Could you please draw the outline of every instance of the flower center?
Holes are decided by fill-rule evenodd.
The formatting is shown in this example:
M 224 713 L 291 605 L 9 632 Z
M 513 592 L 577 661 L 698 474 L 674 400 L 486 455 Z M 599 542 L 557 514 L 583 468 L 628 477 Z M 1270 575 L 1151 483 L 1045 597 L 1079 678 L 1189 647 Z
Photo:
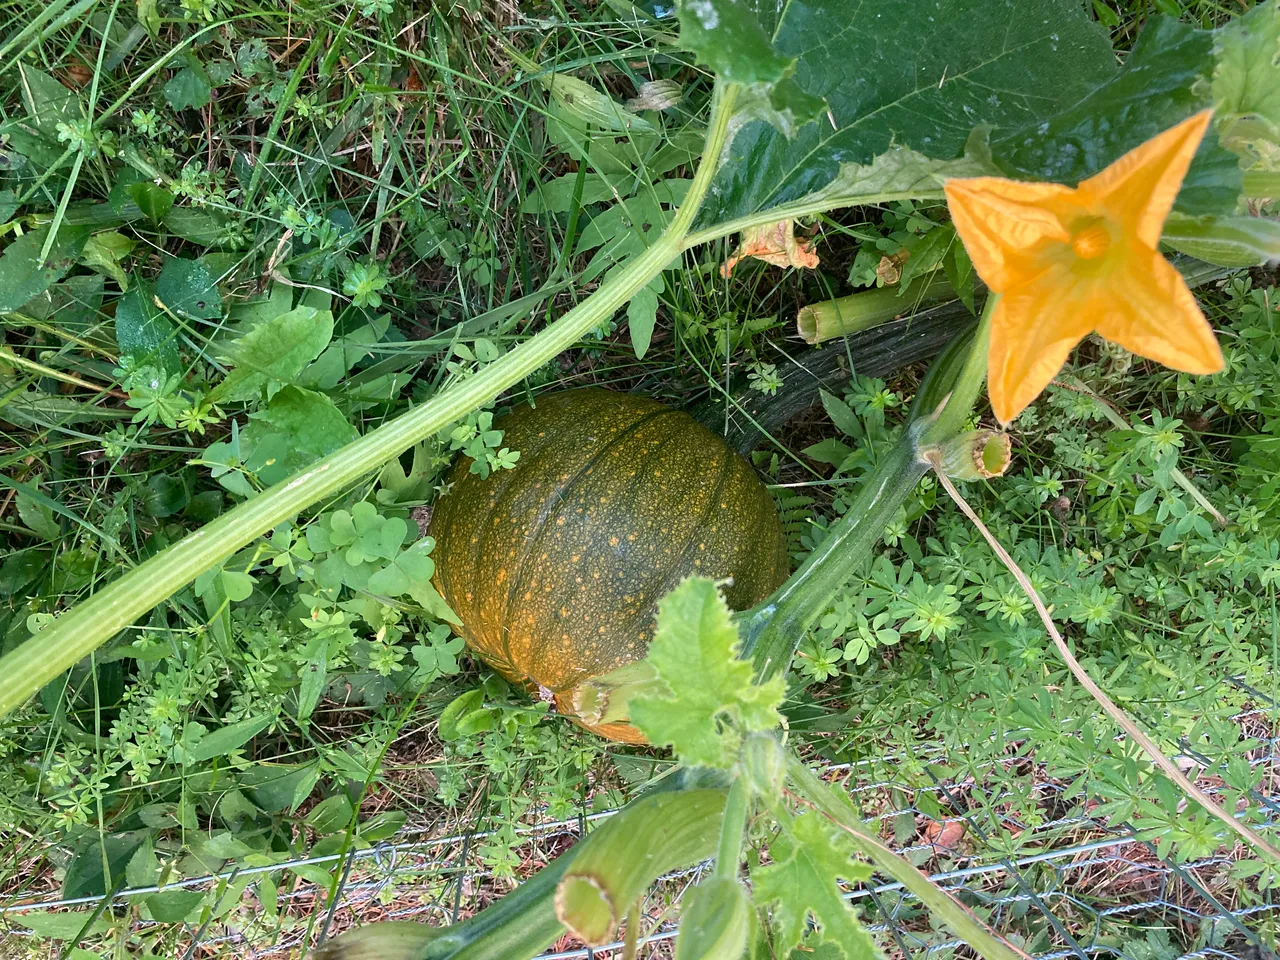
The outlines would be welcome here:
M 1100 220 L 1095 220 L 1076 232 L 1071 241 L 1071 247 L 1076 256 L 1084 260 L 1091 260 L 1099 258 L 1107 253 L 1111 245 L 1111 235 L 1104 225 Z

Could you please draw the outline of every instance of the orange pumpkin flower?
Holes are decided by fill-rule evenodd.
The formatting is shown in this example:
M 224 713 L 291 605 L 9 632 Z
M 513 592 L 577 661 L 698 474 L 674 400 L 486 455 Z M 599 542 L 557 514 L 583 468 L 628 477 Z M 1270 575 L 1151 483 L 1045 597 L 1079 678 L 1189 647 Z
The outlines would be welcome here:
M 1003 424 L 1012 420 L 1041 393 L 1061 368 L 1073 348 L 1092 331 L 1134 353 L 1187 373 L 1206 374 L 1222 370 L 1223 358 L 1213 331 L 1181 276 L 1156 250 L 1162 229 L 1195 152 L 1211 120 L 1211 111 L 1203 111 L 1150 139 L 1074 189 L 1060 184 L 1019 182 L 995 177 L 952 179 L 944 187 L 953 221 L 980 277 L 1000 299 L 992 314 L 988 360 L 989 393 L 995 414 Z

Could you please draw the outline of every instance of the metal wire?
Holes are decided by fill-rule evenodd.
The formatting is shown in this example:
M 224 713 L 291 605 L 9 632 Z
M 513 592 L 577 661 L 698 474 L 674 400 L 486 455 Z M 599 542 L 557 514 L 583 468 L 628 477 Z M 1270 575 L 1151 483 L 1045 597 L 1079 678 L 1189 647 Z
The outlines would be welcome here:
M 893 757 L 825 767 L 827 777 L 841 779 L 860 810 L 882 808 L 865 818 L 885 836 L 909 821 L 912 836 L 943 837 L 949 827 L 971 841 L 962 855 L 955 844 L 899 843 L 897 851 L 926 869 L 930 876 L 1038 960 L 1274 960 L 1269 933 L 1280 919 L 1270 891 L 1254 891 L 1249 900 L 1228 898 L 1223 883 L 1235 859 L 1229 850 L 1181 864 L 1164 858 L 1130 827 L 1109 825 L 1081 812 L 1029 826 L 995 810 L 1000 806 L 979 777 L 959 785 L 939 780 L 924 784 L 868 775 L 891 766 Z M 326 888 L 306 881 L 278 893 L 277 911 L 295 922 L 255 926 L 252 916 L 206 923 L 186 935 L 186 956 L 294 957 L 326 935 L 373 920 L 413 919 L 448 925 L 470 915 L 502 892 L 502 886 L 478 859 L 478 842 L 499 832 L 489 828 L 432 837 L 421 827 L 402 831 L 400 840 L 339 856 L 311 857 L 180 880 L 162 889 L 227 889 L 234 878 L 256 878 L 314 864 L 340 871 L 338 895 L 330 901 Z M 931 925 L 919 902 L 896 882 L 877 876 L 845 894 L 893 958 L 951 957 L 963 943 Z M 654 956 L 668 956 L 679 920 L 668 909 L 702 875 L 699 867 L 663 878 L 645 907 L 640 942 Z M 25 912 L 124 904 L 162 890 L 151 886 L 121 890 L 110 896 L 0 903 L 0 919 L 18 927 Z M 522 827 L 516 831 L 528 856 L 580 834 L 614 810 L 581 814 Z M 620 956 L 620 941 L 593 950 L 578 946 L 544 954 L 539 960 L 586 960 Z M 1276 772 L 1277 738 L 1261 741 L 1249 760 L 1260 781 Z M 992 836 L 1001 831 L 1042 842 L 1042 848 L 1017 855 L 1004 854 Z M 1040 800 L 1051 801 L 1064 787 L 1045 781 L 1033 786 Z M 1277 808 L 1261 790 L 1254 800 L 1274 816 Z M 1268 714 L 1261 708 L 1236 715 L 1235 721 Z M 154 922 L 137 922 L 136 933 L 155 929 Z M 1275 835 L 1280 820 L 1260 828 Z M 1248 690 L 1252 700 L 1268 700 L 1260 692 Z M 887 805 L 884 798 L 899 796 L 904 801 Z M 1206 761 L 1188 749 L 1187 760 Z M 305 918 L 318 915 L 313 931 Z

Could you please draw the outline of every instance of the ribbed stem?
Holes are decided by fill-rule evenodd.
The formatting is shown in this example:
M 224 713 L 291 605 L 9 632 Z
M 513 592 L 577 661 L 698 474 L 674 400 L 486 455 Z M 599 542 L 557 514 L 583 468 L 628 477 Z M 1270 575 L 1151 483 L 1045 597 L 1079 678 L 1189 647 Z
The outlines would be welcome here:
M 909 428 L 868 477 L 856 501 L 794 574 L 778 591 L 761 605 L 737 615 L 743 640 L 743 655 L 754 658 L 758 679 L 766 680 L 787 669 L 796 648 L 808 628 L 824 612 L 852 574 L 862 568 L 889 524 L 928 468 L 917 456 L 914 430 Z
M 728 879 L 736 880 L 740 869 L 745 831 L 749 807 L 749 790 L 742 777 L 738 777 L 730 789 L 725 806 L 715 868 L 716 875 Z
M 712 854 L 726 802 L 725 790 L 702 789 L 662 794 L 641 799 L 596 830 L 575 854 L 572 864 L 558 885 L 555 898 L 556 914 L 566 927 L 590 945 L 599 946 L 610 940 L 631 905 L 663 873 L 699 862 Z
M 966 349 L 947 350 L 937 358 L 925 381 L 930 392 L 946 389 L 947 403 L 937 415 L 927 407 L 914 407 L 915 418 L 866 480 L 856 501 L 794 574 L 762 604 L 736 615 L 743 640 L 743 656 L 754 658 L 758 679 L 765 680 L 787 669 L 801 639 L 855 572 L 863 568 L 887 526 L 929 467 L 921 453 L 959 434 L 982 388 L 986 369 L 987 331 L 996 296 L 990 296 L 977 332 Z
M 939 273 L 936 277 L 922 278 L 903 288 L 897 286 L 863 291 L 846 296 L 805 306 L 798 311 L 796 321 L 798 334 L 808 343 L 815 344 L 859 332 L 956 296 L 950 283 Z
M 986 380 L 991 317 L 1000 299 L 998 294 L 989 294 L 968 351 L 951 388 L 946 405 L 936 418 L 925 427 L 920 438 L 920 447 L 931 447 L 945 443 L 961 431 L 983 389 Z

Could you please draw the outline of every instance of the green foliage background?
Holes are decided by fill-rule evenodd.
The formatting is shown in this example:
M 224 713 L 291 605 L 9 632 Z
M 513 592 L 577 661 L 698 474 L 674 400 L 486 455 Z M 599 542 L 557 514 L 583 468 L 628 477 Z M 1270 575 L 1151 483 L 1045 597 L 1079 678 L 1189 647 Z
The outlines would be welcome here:
M 493 363 L 654 242 L 687 192 L 707 116 L 711 77 L 667 43 L 675 27 L 626 6 L 524 10 L 465 3 L 419 8 L 386 0 L 264 9 L 224 0 L 29 5 L 13 0 L 0 54 L 0 504 L 0 653 L 11 650 L 120 573 L 304 466 Z M 479 853 L 498 878 L 521 874 L 520 824 L 614 806 L 669 765 L 665 757 L 598 742 L 469 661 L 445 625 L 424 524 L 444 466 L 462 452 L 485 474 L 519 462 L 493 423 L 502 406 L 546 388 L 600 383 L 689 405 L 733 391 L 777 392 L 780 372 L 806 359 L 788 326 L 796 306 L 886 283 L 883 262 L 910 253 L 898 284 L 942 271 L 962 299 L 973 300 L 974 280 L 939 204 L 890 202 L 811 217 L 823 267 L 805 274 L 746 264 L 725 281 L 717 243 L 666 270 L 583 344 L 355 487 L 305 512 L 198 579 L 0 724 L 0 828 L 9 844 L 7 893 L 57 886 L 68 897 L 345 850 L 389 838 L 406 819 L 497 823 Z M 1057 387 L 1014 424 L 1016 463 L 1008 478 L 966 490 L 1036 582 L 1094 676 L 1166 742 L 1185 742 L 1233 792 L 1249 790 L 1255 738 L 1231 717 L 1274 691 L 1280 563 L 1280 305 L 1272 273 L 1259 269 L 1204 293 L 1229 362 L 1224 374 L 1192 380 L 1089 342 Z M 1067 786 L 1063 802 L 1137 827 L 1170 857 L 1194 860 L 1222 845 L 1221 827 L 1178 804 L 1067 677 L 1019 591 L 972 531 L 926 480 L 889 530 L 882 548 L 802 642 L 782 707 L 794 741 L 813 759 L 893 765 L 898 775 L 994 778 L 993 840 L 1014 857 L 1056 838 L 998 829 L 1011 810 L 1029 827 L 1050 817 L 1015 756 Z M 1135 143 L 1203 102 L 1138 99 L 1129 85 L 1135 64 L 1198 80 L 1196 97 L 1211 97 L 1215 58 L 1252 56 L 1215 28 L 1225 13 L 1213 4 L 1103 5 L 1059 28 L 1041 23 L 1050 0 L 1009 2 L 1042 72 L 1026 75 L 1017 58 L 988 57 L 987 41 L 907 17 L 874 48 L 806 53 L 833 25 L 788 14 L 759 76 L 744 76 L 754 118 L 737 132 L 697 228 L 803 207 L 817 191 L 871 191 L 963 152 L 979 109 L 999 129 L 985 148 L 1005 173 L 1073 179 L 1095 171 L 1025 146 L 1024 126 L 1049 114 L 1059 144 L 1094 135 L 1089 117 L 1130 129 Z M 883 381 L 856 375 L 754 455 L 778 494 L 797 561 L 815 546 L 899 431 L 921 371 L 911 367 Z M 214 902 L 182 890 L 153 894 L 129 909 L 159 923 L 130 946 L 163 955 L 178 921 L 222 921 L 249 881 Z M 1229 214 L 1211 183 L 1237 155 L 1209 147 L 1178 202 L 1183 215 Z M 264 939 L 286 926 L 275 893 L 295 875 L 329 886 L 330 871 L 314 864 L 272 874 L 256 888 Z M 836 67 L 918 56 L 916 81 L 869 67 L 879 85 L 853 94 L 858 77 Z M 1262 900 L 1274 879 L 1254 861 L 1236 865 L 1232 897 Z M 1276 139 L 1243 125 L 1235 142 L 1263 169 Z M 837 107 L 789 140 L 782 131 L 819 111 L 812 94 Z M 1227 521 L 1221 525 L 1172 475 L 1178 468 Z M 972 3 L 947 0 L 944 23 L 963 22 Z M 716 64 L 714 44 L 689 44 L 705 63 Z M 1015 74 L 1019 95 L 988 102 Z M 118 944 L 133 936 L 119 923 L 101 929 Z M 1129 57 L 1116 67 L 1107 33 Z

